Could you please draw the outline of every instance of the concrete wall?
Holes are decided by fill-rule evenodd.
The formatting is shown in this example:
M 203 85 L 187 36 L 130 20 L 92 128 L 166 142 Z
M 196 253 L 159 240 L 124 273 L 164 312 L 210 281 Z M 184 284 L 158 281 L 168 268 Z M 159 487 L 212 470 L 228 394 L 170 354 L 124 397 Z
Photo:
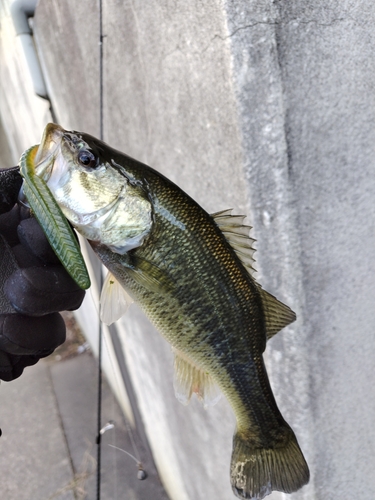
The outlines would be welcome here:
M 375 331 L 375 184 L 374 27 L 375 7 L 372 1 L 240 1 L 164 2 L 104 1 L 104 135 L 107 142 L 163 172 L 196 199 L 209 212 L 233 207 L 237 213 L 248 213 L 256 239 L 258 279 L 263 286 L 297 311 L 298 320 L 268 344 L 267 359 L 271 380 L 280 409 L 295 430 L 313 473 L 310 484 L 290 498 L 323 500 L 370 499 L 375 488 L 374 464 L 375 434 L 373 427 L 375 399 L 373 384 Z M 172 356 L 169 348 L 135 306 L 118 325 L 138 405 L 159 470 L 171 497 L 177 500 L 232 499 L 228 476 L 233 418 L 225 400 L 206 412 L 195 401 L 185 409 L 174 398 L 172 386 Z M 53 106 L 62 126 L 99 134 L 98 12 L 96 2 L 40 1 L 35 20 L 35 34 Z M 95 306 L 87 304 L 81 313 L 81 319 L 92 316 Z M 6 129 L 14 125 L 20 114 L 3 120 Z M 286 498 L 277 492 L 268 498 Z

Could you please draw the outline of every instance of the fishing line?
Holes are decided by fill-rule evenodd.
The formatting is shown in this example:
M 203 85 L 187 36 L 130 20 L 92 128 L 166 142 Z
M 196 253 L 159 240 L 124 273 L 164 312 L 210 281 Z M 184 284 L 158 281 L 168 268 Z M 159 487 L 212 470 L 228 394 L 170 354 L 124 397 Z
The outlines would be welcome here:
M 102 437 L 101 429 L 102 427 L 101 422 L 102 400 L 102 344 L 103 330 L 102 323 L 99 317 L 98 338 L 98 387 L 97 410 L 97 435 L 96 439 L 97 449 L 97 496 L 97 500 L 100 500 L 101 492 L 101 435 Z M 103 140 L 104 133 L 103 128 L 103 23 L 102 0 L 99 0 L 99 135 L 101 140 Z M 103 281 L 102 270 L 100 266 L 99 290 L 102 290 Z
M 140 451 L 137 446 L 132 429 L 126 417 L 122 420 L 125 426 L 127 435 L 129 436 L 130 442 L 134 455 L 123 449 L 110 444 L 107 445 L 122 452 L 131 457 L 137 464 L 138 469 L 137 476 L 138 480 L 145 480 L 148 476 L 147 471 L 144 469 L 142 460 L 136 458 L 136 456 L 140 457 L 141 455 Z M 118 394 L 120 394 L 120 388 L 119 373 L 117 369 L 115 369 L 116 362 L 113 358 L 113 355 L 115 347 L 104 331 L 103 336 L 102 349 L 105 349 L 111 365 Z M 100 434 L 102 435 L 106 432 L 113 429 L 114 435 L 114 442 L 116 442 L 116 426 L 114 420 L 109 420 L 100 430 Z M 113 394 L 111 399 L 112 403 L 112 413 L 114 413 L 114 404 L 115 398 Z M 117 493 L 117 467 L 115 467 L 115 479 L 116 483 L 115 487 Z M 115 461 L 117 464 L 117 459 Z
M 134 461 L 136 462 L 138 469 L 138 473 L 137 475 L 138 479 L 143 480 L 147 478 L 147 473 L 143 468 L 142 462 L 133 455 L 123 449 L 110 444 L 107 446 L 109 446 L 126 454 Z
M 137 447 L 134 439 L 133 432 L 130 425 L 126 419 L 125 420 L 125 424 L 126 430 L 129 436 L 131 443 L 134 454 L 135 453 L 138 455 L 140 455 L 138 447 Z

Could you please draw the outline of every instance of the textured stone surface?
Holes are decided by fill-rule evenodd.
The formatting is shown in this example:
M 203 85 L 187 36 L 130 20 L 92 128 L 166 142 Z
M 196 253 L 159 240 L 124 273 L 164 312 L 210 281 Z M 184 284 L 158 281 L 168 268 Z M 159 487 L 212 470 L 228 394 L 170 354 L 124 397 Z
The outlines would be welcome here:
M 78 357 L 51 364 L 50 369 L 52 382 L 57 402 L 58 410 L 75 474 L 77 488 L 81 487 L 85 492 L 87 499 L 94 499 L 97 495 L 97 452 L 95 441 L 97 430 L 97 364 L 91 354 L 83 354 Z M 152 497 L 156 500 L 167 500 L 149 454 L 145 449 L 137 434 L 124 419 L 119 406 L 104 377 L 103 379 L 102 392 L 102 409 L 101 416 L 102 428 L 108 422 L 113 422 L 115 427 L 102 434 L 101 451 L 101 483 L 100 494 L 103 499 L 116 499 L 126 495 L 132 500 L 141 500 Z M 124 450 L 136 456 L 141 461 L 148 475 L 147 481 L 140 481 L 137 477 L 137 465 L 131 457 L 120 450 Z M 115 445 L 119 450 L 110 447 Z
M 231 207 L 249 214 L 257 242 L 257 275 L 263 286 L 293 307 L 298 316 L 297 322 L 269 342 L 266 359 L 279 408 L 296 431 L 313 473 L 310 485 L 290 497 L 297 499 L 347 499 L 353 495 L 368 500 L 375 486 L 373 451 L 375 444 L 373 425 L 375 398 L 373 387 L 375 311 L 375 270 L 374 81 L 374 30 L 375 4 L 371 1 L 276 1 L 256 0 L 196 3 L 113 1 L 104 4 L 104 137 L 108 143 L 164 172 L 210 212 Z M 231 499 L 228 476 L 233 416 L 225 403 L 204 413 L 195 403 L 185 409 L 172 399 L 172 353 L 136 309 L 119 326 L 138 401 L 155 459 L 172 499 Z M 62 126 L 99 134 L 98 27 L 96 5 L 89 10 L 86 2 L 41 1 L 36 20 L 37 41 L 55 110 Z M 273 493 L 272 498 L 285 498 L 283 494 Z
M 264 286 L 272 292 L 284 295 L 297 312 L 299 319 L 288 331 L 274 339 L 269 346 L 273 386 L 284 413 L 295 426 L 309 460 L 313 477 L 310 486 L 294 497 L 310 498 L 313 493 L 318 498 L 346 498 L 350 489 L 366 499 L 374 487 L 373 462 L 370 451 L 375 446 L 375 437 L 372 427 L 375 398 L 370 375 L 373 369 L 373 358 L 367 354 L 373 350 L 375 319 L 373 303 L 375 298 L 374 247 L 375 186 L 373 149 L 374 139 L 374 36 L 370 27 L 374 19 L 375 10 L 371 1 L 361 4 L 328 2 L 279 2 L 272 8 L 265 2 L 247 2 L 247 8 L 240 12 L 234 3 L 228 5 L 229 28 L 234 59 L 234 76 L 243 126 L 246 169 L 258 248 L 258 260 Z
M 1 383 L 1 425 L 3 432 L 0 445 L 1 455 L 0 461 L 2 473 L 0 488 L 1 497 L 13 500 L 28 500 L 32 498 L 48 499 L 54 496 L 62 500 L 74 500 L 73 490 L 68 486 L 73 479 L 73 472 L 63 430 L 60 424 L 59 414 L 48 369 L 45 363 L 41 362 L 33 368 L 33 372 L 26 370 L 22 377 L 10 383 Z M 40 416 L 39 407 L 44 408 L 44 414 Z

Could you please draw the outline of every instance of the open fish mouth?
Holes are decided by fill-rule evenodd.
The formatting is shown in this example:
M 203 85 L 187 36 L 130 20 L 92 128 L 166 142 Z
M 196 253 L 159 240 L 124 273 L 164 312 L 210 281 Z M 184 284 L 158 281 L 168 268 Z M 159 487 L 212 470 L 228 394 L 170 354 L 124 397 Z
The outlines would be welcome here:
M 46 127 L 43 134 L 42 139 L 35 157 L 35 173 L 46 182 L 50 179 L 52 172 L 55 159 L 60 147 L 63 135 L 64 135 L 64 129 L 58 125 L 51 123 L 49 123 Z

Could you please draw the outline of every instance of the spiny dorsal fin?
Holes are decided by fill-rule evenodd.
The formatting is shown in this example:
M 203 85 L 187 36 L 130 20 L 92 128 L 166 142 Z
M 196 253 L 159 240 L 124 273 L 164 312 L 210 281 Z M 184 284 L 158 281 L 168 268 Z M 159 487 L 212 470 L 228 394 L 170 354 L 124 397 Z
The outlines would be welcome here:
M 266 291 L 257 283 L 259 289 L 264 310 L 267 341 L 268 340 L 273 337 L 276 333 L 289 324 L 296 320 L 296 314 L 286 305 L 279 301 L 272 295 Z
M 211 214 L 218 227 L 219 227 L 229 243 L 235 251 L 242 263 L 249 273 L 252 276 L 255 270 L 253 266 L 255 260 L 253 257 L 255 250 L 252 246 L 255 240 L 249 236 L 249 232 L 252 226 L 243 225 L 243 221 L 246 216 L 240 215 L 231 216 L 232 209 L 230 209 Z
M 189 402 L 193 393 L 197 395 L 198 400 L 202 403 L 205 409 L 209 406 L 213 406 L 221 398 L 221 393 L 217 386 L 209 374 L 192 363 L 185 354 L 175 349 L 174 350 L 175 357 L 174 366 L 175 370 L 173 383 L 176 397 L 182 404 L 187 405 Z
M 113 275 L 109 272 L 108 272 L 104 281 L 100 298 L 100 320 L 107 325 L 109 325 L 116 321 L 125 314 L 130 304 L 134 302 L 132 298 L 128 294 Z

